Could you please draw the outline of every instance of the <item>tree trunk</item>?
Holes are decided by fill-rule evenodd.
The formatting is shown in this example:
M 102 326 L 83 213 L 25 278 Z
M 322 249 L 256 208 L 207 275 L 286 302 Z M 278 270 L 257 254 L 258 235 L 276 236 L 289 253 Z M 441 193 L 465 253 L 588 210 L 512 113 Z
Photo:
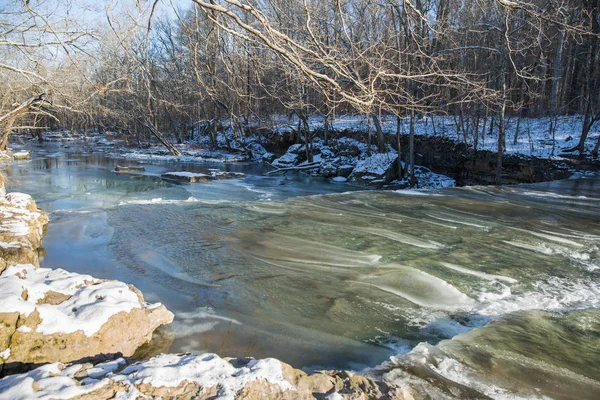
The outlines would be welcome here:
M 497 153 L 496 184 L 501 184 L 502 169 L 502 165 L 504 152 L 505 142 L 505 119 L 507 99 L 507 88 L 506 75 L 505 68 L 502 68 L 501 78 L 502 96 L 502 101 L 499 118 L 499 128 L 497 148 Z
M 401 119 L 398 115 L 397 117 L 396 140 L 397 140 L 398 162 L 398 180 L 402 180 L 404 176 L 402 165 L 402 159 L 401 138 L 401 128 L 400 130 L 401 124 Z
M 141 121 L 141 122 L 169 151 L 172 155 L 176 156 L 180 156 L 181 155 L 178 149 L 173 146 L 158 130 L 155 126 L 152 125 L 151 121 L 147 120 L 145 121 Z
M 380 121 L 378 115 L 374 114 L 372 114 L 372 118 L 375 128 L 376 128 L 377 138 L 378 151 L 381 152 L 385 152 L 385 140 Z
M 414 133 L 415 135 L 414 126 L 414 118 L 415 116 L 414 109 L 411 109 L 410 114 L 410 120 L 409 143 L 409 153 L 410 175 L 410 187 L 412 188 L 416 185 L 415 172 L 415 162 L 414 139 Z

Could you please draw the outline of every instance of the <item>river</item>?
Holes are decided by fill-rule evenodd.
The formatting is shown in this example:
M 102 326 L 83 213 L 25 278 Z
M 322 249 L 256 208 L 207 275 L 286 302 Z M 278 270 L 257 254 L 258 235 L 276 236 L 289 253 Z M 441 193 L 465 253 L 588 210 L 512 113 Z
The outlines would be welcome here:
M 29 146 L 34 159 L 9 166 L 7 190 L 30 193 L 51 218 L 40 265 L 124 281 L 140 288 L 149 302 L 160 301 L 176 314 L 175 322 L 165 331 L 171 352 L 215 352 L 222 356 L 276 357 L 300 369 L 376 367 L 398 382 L 407 382 L 451 397 L 459 391 L 463 398 L 509 397 L 600 398 L 600 178 L 582 178 L 530 185 L 394 192 L 362 191 L 355 187 L 300 175 L 264 176 L 264 167 L 253 164 L 199 164 L 145 163 L 146 172 L 138 174 L 116 174 L 113 169 L 128 162 L 108 157 L 92 147 L 49 145 Z M 214 168 L 247 173 L 246 179 L 182 185 L 159 178 L 162 172 L 181 170 L 202 172 Z

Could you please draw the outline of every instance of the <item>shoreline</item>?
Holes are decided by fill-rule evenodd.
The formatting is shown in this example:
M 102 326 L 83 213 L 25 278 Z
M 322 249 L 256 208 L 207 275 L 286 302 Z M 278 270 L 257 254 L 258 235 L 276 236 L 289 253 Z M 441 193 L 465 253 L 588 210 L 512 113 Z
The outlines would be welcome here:
M 81 390 L 83 382 L 87 393 L 79 392 L 92 398 L 109 398 L 120 390 L 133 398 L 134 392 L 149 396 L 204 398 L 197 393 L 227 398 L 316 398 L 312 394 L 307 397 L 301 397 L 298 390 L 304 390 L 308 387 L 321 398 L 342 399 L 356 387 L 362 388 L 367 387 L 374 398 L 421 399 L 431 388 L 423 386 L 429 375 L 437 382 L 442 382 L 466 397 L 471 393 L 461 383 L 461 379 L 469 376 L 460 373 L 454 383 L 447 381 L 445 376 L 453 371 L 422 370 L 417 359 L 422 356 L 435 358 L 440 351 L 437 346 L 422 345 L 406 356 L 393 357 L 389 362 L 357 375 L 341 371 L 324 371 L 308 376 L 281 362 L 272 359 L 258 360 L 221 358 L 215 355 L 169 355 L 144 362 L 123 359 L 86 365 L 66 366 L 59 364 L 44 367 L 36 373 L 32 372 L 15 377 L 8 386 L 26 387 L 32 378 L 35 382 L 68 382 L 67 387 Z M 217 367 L 220 378 L 232 375 L 248 378 L 243 387 L 239 386 L 239 381 L 223 381 L 229 392 L 219 386 L 217 395 L 211 388 L 200 385 L 200 381 L 207 385 L 206 377 L 186 375 L 185 370 L 193 367 L 201 369 L 210 365 L 210 371 Z M 144 379 L 152 380 L 167 373 L 171 371 L 175 376 L 186 376 L 188 380 L 174 380 L 171 386 L 144 385 Z M 366 379 L 368 386 L 359 383 Z M 295 390 L 289 389 L 288 384 L 294 386 Z M 414 358 L 415 366 L 410 364 Z M 49 394 L 53 393 L 45 392 L 38 395 Z M 157 380 L 156 384 L 165 383 Z M 5 391 L 0 386 L 0 393 Z M 264 362 L 257 367 L 260 360 Z
M 7 347 L 1 351 L 0 400 L 56 397 L 74 399 L 109 399 L 117 395 L 132 399 L 142 395 L 152 398 L 248 399 L 252 398 L 327 399 L 356 398 L 412 399 L 410 392 L 364 376 L 341 370 L 319 371 L 309 375 L 276 359 L 222 358 L 215 354 L 162 354 L 143 361 L 127 358 L 143 345 L 150 342 L 152 334 L 159 325 L 171 323 L 173 315 L 160 303 L 150 305 L 144 302 L 141 292 L 134 287 L 118 281 L 107 281 L 58 269 L 40 268 L 37 256 L 49 219 L 28 194 L 8 193 L 6 202 L 0 202 L 0 213 L 8 211 L 22 216 L 28 223 L 11 234 L 29 238 L 21 248 L 27 249 L 27 254 L 0 264 L 5 265 L 0 271 L 0 286 L 13 289 L 0 292 L 3 308 L 0 312 L 0 321 L 9 315 L 12 322 L 0 324 L 0 339 L 7 338 Z M 88 317 L 98 314 L 107 321 L 89 320 L 87 325 L 75 315 L 83 308 L 91 308 Z M 134 305 L 114 309 L 115 304 L 125 303 L 134 304 L 138 300 L 139 309 Z M 7 298 L 11 308 L 21 311 L 6 313 Z M 149 316 L 148 327 L 140 332 L 139 328 Z M 4 237 L 16 249 L 16 240 Z M 29 299 L 31 303 L 25 311 L 20 309 Z M 111 303 L 107 310 L 102 310 L 102 302 Z M 1 247 L 2 261 L 6 258 L 6 249 Z M 104 337 L 104 342 L 96 344 L 93 339 Z M 12 330 L 12 334 L 4 334 L 7 328 Z M 49 313 L 50 307 L 61 308 Z M 32 342 L 27 335 L 35 335 Z M 36 351 L 23 350 L 30 347 Z M 65 351 L 75 349 L 77 353 Z

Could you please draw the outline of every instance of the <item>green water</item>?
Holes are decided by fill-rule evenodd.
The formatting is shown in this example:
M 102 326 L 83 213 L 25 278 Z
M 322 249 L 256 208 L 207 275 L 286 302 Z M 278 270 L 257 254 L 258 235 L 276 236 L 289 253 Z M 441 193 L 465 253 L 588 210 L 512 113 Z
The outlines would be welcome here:
M 600 303 L 600 180 L 592 178 L 501 188 L 464 188 L 425 192 L 375 192 L 303 177 L 265 177 L 261 168 L 253 165 L 215 166 L 248 173 L 247 179 L 180 186 L 160 179 L 161 172 L 176 170 L 202 171 L 215 165 L 147 164 L 143 175 L 118 175 L 110 171 L 118 162 L 100 154 L 38 148 L 33 161 L 11 167 L 9 189 L 31 193 L 51 217 L 43 265 L 127 281 L 139 287 L 149 301 L 161 301 L 176 314 L 169 351 L 216 352 L 223 356 L 277 357 L 297 367 L 375 368 L 372 373 L 400 383 L 406 382 L 419 387 L 432 398 L 543 397 L 600 398 L 600 343 L 598 307 Z

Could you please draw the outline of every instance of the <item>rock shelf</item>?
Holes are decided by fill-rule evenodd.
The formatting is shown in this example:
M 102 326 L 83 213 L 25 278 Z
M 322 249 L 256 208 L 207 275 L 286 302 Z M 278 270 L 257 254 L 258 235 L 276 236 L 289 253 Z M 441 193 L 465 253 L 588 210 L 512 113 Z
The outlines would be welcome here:
M 154 330 L 160 325 L 170 323 L 174 316 L 162 304 L 146 304 L 141 293 L 134 287 L 121 282 L 95 279 L 91 276 L 72 273 L 59 269 L 39 268 L 39 252 L 45 227 L 49 221 L 47 215 L 38 208 L 30 196 L 22 193 L 10 193 L 0 205 L 0 370 L 3 374 L 16 370 L 27 369 L 38 364 L 60 361 L 67 362 L 95 356 L 117 354 L 131 356 L 139 346 L 150 341 Z
M 197 173 L 182 171 L 180 172 L 171 172 L 163 173 L 161 176 L 166 179 L 170 179 L 184 182 L 193 183 L 204 182 L 216 180 L 233 179 L 237 179 L 244 178 L 246 174 L 234 172 L 218 171 L 211 171 L 207 174 L 203 173 Z

